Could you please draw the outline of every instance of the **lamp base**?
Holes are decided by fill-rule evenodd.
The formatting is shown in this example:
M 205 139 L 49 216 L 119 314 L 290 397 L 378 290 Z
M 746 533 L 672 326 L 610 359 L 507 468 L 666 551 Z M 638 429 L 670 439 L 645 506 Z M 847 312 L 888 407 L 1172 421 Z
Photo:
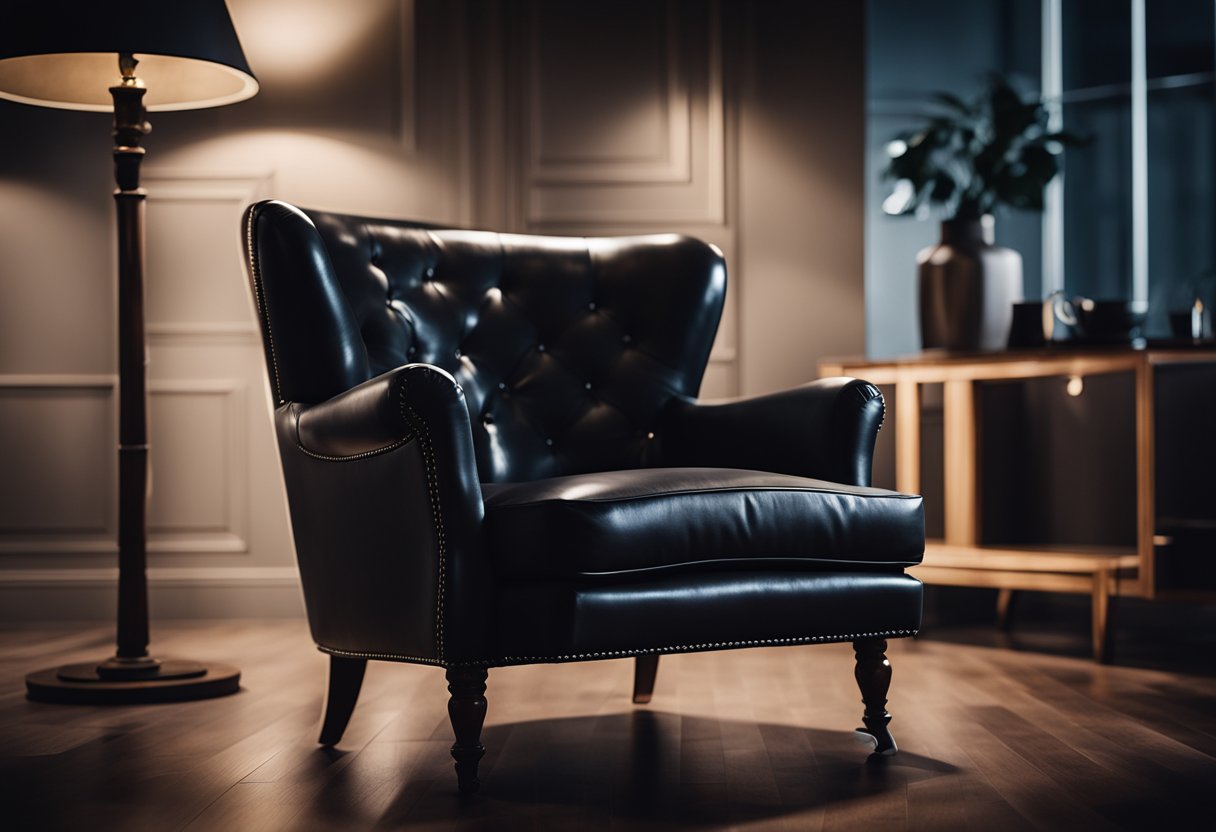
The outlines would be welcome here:
M 114 658 L 103 662 L 76 664 L 42 670 L 26 675 L 27 698 L 37 701 L 64 704 L 140 704 L 187 701 L 223 696 L 238 692 L 241 672 L 235 667 L 219 664 L 204 666 L 194 662 L 178 660 L 147 661 L 125 672 L 114 668 Z

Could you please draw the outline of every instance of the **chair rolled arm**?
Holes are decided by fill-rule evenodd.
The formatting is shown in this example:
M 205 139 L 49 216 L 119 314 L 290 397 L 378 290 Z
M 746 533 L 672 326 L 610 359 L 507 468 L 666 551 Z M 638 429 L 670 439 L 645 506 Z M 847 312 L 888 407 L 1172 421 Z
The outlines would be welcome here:
M 397 368 L 314 406 L 290 404 L 278 410 L 277 423 L 301 569 L 319 570 L 305 586 L 321 587 L 306 596 L 316 639 L 324 647 L 338 649 L 376 639 L 384 656 L 448 662 L 475 661 L 492 653 L 492 583 L 483 543 L 483 506 L 467 406 L 460 386 L 448 372 L 430 365 L 414 364 Z M 341 629 L 325 627 L 331 621 L 345 621 Z
M 319 404 L 308 406 L 297 405 L 296 433 L 301 448 L 311 454 L 338 459 L 356 457 L 377 453 L 426 433 L 432 442 L 440 440 L 448 453 L 448 465 L 471 474 L 467 482 L 475 492 L 479 487 L 471 441 L 471 429 L 463 393 L 450 373 L 431 365 L 413 363 L 385 373 Z
M 779 393 L 718 403 L 705 403 L 681 397 L 673 400 L 664 414 L 663 464 L 673 466 L 704 466 L 754 469 L 814 478 L 854 485 L 869 486 L 876 437 L 884 417 L 884 404 L 880 391 L 868 382 L 844 377 L 822 379 Z
M 314 455 L 336 459 L 354 458 L 384 451 L 413 438 L 417 430 L 405 420 L 396 389 L 402 384 L 402 368 L 376 377 L 329 400 L 312 406 L 294 405 L 296 438 L 302 450 Z

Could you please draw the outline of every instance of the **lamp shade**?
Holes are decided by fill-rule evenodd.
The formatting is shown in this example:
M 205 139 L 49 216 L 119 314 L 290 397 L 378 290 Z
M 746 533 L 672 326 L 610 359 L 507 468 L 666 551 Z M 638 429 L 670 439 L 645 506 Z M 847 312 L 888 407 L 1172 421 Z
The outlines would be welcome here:
M 250 98 L 259 88 L 247 62 L 223 0 L 12 0 L 0 14 L 0 97 L 28 104 L 78 110 L 109 111 L 113 109 L 109 88 L 120 81 L 117 54 L 132 54 L 139 61 L 138 75 L 147 88 L 144 104 L 149 111 L 196 109 L 223 105 Z

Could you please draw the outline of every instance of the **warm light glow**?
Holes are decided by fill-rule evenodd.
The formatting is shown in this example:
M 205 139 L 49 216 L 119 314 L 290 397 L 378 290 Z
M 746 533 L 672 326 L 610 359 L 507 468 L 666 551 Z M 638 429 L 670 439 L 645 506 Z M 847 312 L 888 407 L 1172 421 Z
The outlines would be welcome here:
M 109 87 L 122 83 L 117 53 L 99 52 L 95 53 L 68 53 L 22 56 L 0 60 L 0 97 L 26 104 L 73 110 L 108 112 L 114 109 Z M 138 63 L 136 74 L 148 91 L 143 102 L 149 111 L 187 110 L 219 106 L 250 98 L 258 91 L 258 83 L 254 78 L 230 67 L 209 61 L 153 55 L 136 55 Z
M 436 195 L 446 194 L 450 189 L 441 167 L 403 158 L 399 143 L 390 140 L 374 141 L 362 135 L 359 141 L 283 129 L 261 129 L 242 131 L 233 130 L 206 137 L 157 154 L 158 162 L 166 168 L 224 169 L 235 158 L 251 170 L 273 171 L 273 193 L 300 205 L 324 205 L 333 210 L 362 215 L 427 218 L 436 222 L 461 224 L 449 201 L 436 206 Z M 397 184 L 408 181 L 409 188 Z
M 1082 377 L 1078 375 L 1069 376 L 1066 387 L 1067 394 L 1072 397 L 1080 397 L 1084 391 L 1084 382 Z
M 239 5 L 231 10 L 246 54 L 260 77 L 277 88 L 288 86 L 300 88 L 315 83 L 317 79 L 337 73 L 348 74 L 361 65 L 359 53 L 378 38 L 386 28 L 399 27 L 412 22 L 412 15 L 406 15 L 404 21 L 398 21 L 399 9 L 396 3 L 374 2 L 343 3 L 332 0 L 277 0 L 273 2 Z

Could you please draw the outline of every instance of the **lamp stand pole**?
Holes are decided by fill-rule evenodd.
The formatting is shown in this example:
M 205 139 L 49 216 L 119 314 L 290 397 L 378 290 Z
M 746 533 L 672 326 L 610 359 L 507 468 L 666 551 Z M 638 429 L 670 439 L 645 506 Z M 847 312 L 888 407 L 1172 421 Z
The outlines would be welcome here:
M 151 672 L 156 668 L 146 649 L 149 641 L 146 572 L 146 509 L 148 497 L 148 462 L 145 331 L 143 310 L 144 298 L 144 214 L 146 193 L 140 186 L 140 166 L 146 150 L 139 144 L 150 128 L 144 118 L 143 97 L 146 89 L 126 81 L 135 68 L 123 66 L 124 84 L 109 88 L 114 102 L 114 169 L 117 188 L 114 193 L 118 239 L 119 489 L 118 547 L 119 566 L 117 654 L 104 665 L 109 669 Z
M 119 490 L 118 551 L 119 573 L 116 654 L 105 661 L 64 666 L 35 672 L 26 677 L 29 698 L 49 702 L 115 704 L 190 700 L 227 695 L 238 691 L 240 672 L 235 667 L 178 660 L 159 660 L 148 655 L 149 629 L 146 570 L 146 542 L 149 448 L 147 436 L 146 350 L 144 319 L 144 212 L 146 193 L 140 186 L 140 166 L 146 150 L 139 144 L 150 129 L 142 102 L 146 90 L 134 75 L 137 62 L 131 54 L 120 55 L 121 84 L 110 88 L 114 106 L 114 152 L 118 246 Z

